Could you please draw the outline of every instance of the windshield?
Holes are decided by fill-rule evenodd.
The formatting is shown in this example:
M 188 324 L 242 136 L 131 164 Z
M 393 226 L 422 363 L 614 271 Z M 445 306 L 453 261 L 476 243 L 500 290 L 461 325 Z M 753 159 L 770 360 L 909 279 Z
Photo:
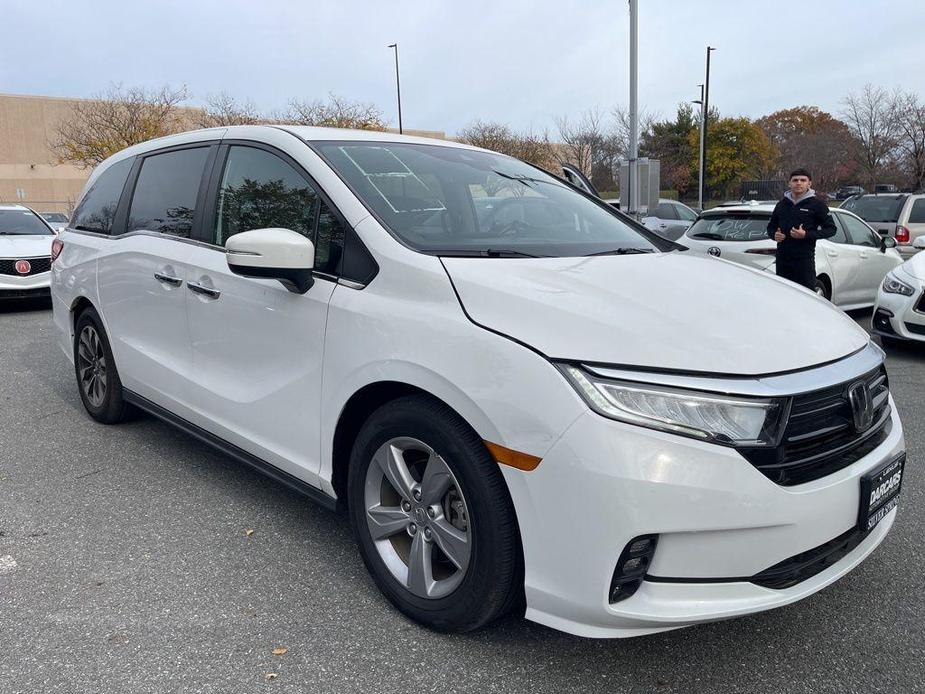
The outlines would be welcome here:
M 904 200 L 904 196 L 866 196 L 852 199 L 842 205 L 843 209 L 853 212 L 868 222 L 897 222 Z
M 716 215 L 704 217 L 696 221 L 687 232 L 687 237 L 723 241 L 740 241 L 745 242 L 763 240 L 768 240 L 767 227 L 770 216 L 757 216 L 744 214 L 738 215 L 728 214 L 730 215 Z
M 658 240 L 654 234 L 638 230 L 605 205 L 597 203 L 556 178 L 518 160 L 502 155 L 447 146 L 372 142 L 321 142 L 312 144 L 393 234 L 415 250 L 441 255 L 572 256 L 632 250 L 647 251 L 675 248 L 674 244 Z
M 0 235 L 54 235 L 54 232 L 50 230 L 46 224 L 35 214 L 29 210 L 13 209 L 0 209 Z

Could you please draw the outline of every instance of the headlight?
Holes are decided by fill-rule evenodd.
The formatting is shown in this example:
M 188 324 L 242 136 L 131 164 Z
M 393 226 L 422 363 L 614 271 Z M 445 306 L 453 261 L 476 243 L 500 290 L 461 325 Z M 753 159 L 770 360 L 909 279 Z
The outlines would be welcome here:
M 787 399 L 748 398 L 604 379 L 571 365 L 558 365 L 561 370 L 592 409 L 603 415 L 620 421 L 678 434 L 728 446 L 774 446 L 779 442 L 787 403 Z
M 881 287 L 884 292 L 898 294 L 906 296 L 912 296 L 916 290 L 913 287 L 905 283 L 899 279 L 892 273 L 888 273 L 885 277 Z

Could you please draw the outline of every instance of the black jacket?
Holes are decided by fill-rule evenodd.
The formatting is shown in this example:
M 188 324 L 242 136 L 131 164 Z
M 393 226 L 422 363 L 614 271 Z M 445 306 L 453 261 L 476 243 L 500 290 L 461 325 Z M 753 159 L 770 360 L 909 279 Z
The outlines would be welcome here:
M 783 242 L 778 243 L 777 254 L 779 259 L 814 257 L 816 239 L 831 238 L 838 230 L 826 204 L 815 196 L 810 196 L 794 204 L 787 196 L 779 201 L 775 207 L 767 228 L 768 236 L 773 240 L 776 231 L 779 227 L 787 236 Z M 789 236 L 789 230 L 802 224 L 807 233 L 804 239 L 795 239 Z

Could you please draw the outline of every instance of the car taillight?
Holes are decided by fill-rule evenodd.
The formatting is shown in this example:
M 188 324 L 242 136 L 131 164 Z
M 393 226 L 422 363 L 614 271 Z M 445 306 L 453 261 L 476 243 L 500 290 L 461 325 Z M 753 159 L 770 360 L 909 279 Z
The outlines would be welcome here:
M 902 244 L 908 244 L 910 241 L 910 232 L 908 228 L 899 224 L 896 228 L 895 236 L 897 243 Z
M 51 248 L 51 263 L 54 263 L 60 254 L 63 248 L 64 242 L 57 238 L 53 240 Z
M 754 248 L 752 249 L 748 249 L 744 252 L 751 254 L 769 255 L 771 256 L 776 255 L 776 248 Z

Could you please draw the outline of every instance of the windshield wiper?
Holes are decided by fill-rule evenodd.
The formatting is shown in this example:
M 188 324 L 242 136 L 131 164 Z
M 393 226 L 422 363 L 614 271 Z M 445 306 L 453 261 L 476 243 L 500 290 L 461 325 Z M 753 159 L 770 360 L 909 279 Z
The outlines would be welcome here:
M 714 240 L 723 240 L 725 237 L 719 234 L 708 232 L 698 232 L 700 233 L 693 234 L 691 238 L 700 238 Z
M 494 173 L 504 178 L 515 181 L 523 183 L 527 185 L 530 183 L 544 183 L 547 182 L 540 179 L 531 178 L 524 176 L 509 174 L 504 173 L 496 170 L 493 170 Z
M 605 255 L 615 255 L 638 254 L 654 253 L 654 249 L 641 248 L 635 247 L 618 247 L 620 248 L 606 250 L 588 254 L 584 257 L 600 256 Z
M 486 249 L 419 249 L 424 252 L 434 253 L 439 256 L 450 257 L 525 257 L 532 258 L 551 257 L 549 256 L 539 255 L 511 249 L 501 249 L 490 248 Z

